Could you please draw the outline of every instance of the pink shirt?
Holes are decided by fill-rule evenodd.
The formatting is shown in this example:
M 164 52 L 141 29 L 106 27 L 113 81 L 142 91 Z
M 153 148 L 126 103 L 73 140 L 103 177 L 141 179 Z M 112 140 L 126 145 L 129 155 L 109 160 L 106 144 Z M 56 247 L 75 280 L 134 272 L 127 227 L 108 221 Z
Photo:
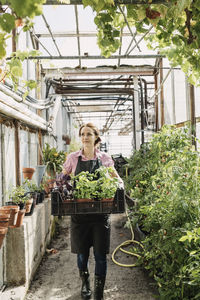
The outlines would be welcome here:
M 82 152 L 82 150 L 78 150 L 80 151 L 73 152 L 68 155 L 66 160 L 63 166 L 64 169 L 67 174 L 75 173 L 76 168 L 78 160 L 78 158 L 81 154 L 83 162 L 84 161 L 88 161 L 89 159 L 86 158 Z M 103 166 L 110 167 L 110 166 L 114 166 L 114 162 L 111 157 L 111 156 L 104 152 L 102 152 L 97 149 L 95 149 L 95 154 L 93 160 L 96 160 L 98 157 L 101 161 Z

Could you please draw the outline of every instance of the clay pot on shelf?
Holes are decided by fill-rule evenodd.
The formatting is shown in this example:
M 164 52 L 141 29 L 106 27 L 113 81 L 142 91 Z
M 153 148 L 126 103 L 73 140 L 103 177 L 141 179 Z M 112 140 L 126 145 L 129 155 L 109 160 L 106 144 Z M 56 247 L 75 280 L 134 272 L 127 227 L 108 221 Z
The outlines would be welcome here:
M 10 217 L 9 221 L 8 226 L 12 226 L 15 225 L 16 220 L 19 209 L 19 206 L 17 205 L 7 205 L 9 206 L 4 206 L 0 208 L 0 210 L 5 212 L 10 213 Z
M 33 198 L 31 198 L 27 200 L 25 204 L 25 208 L 26 214 L 29 213 L 30 213 L 32 204 L 33 204 Z
M 26 210 L 24 209 L 20 210 L 19 210 L 17 219 L 16 224 L 14 227 L 21 227 L 22 226 L 23 220 Z
M 9 212 L 5 212 L 2 210 L 0 210 L 0 227 L 8 227 L 9 222 L 10 218 L 10 214 Z
M 33 175 L 35 171 L 35 169 L 33 168 L 23 168 L 23 176 L 25 180 L 26 178 L 30 180 L 31 180 Z
M 3 241 L 5 236 L 6 236 L 8 229 L 7 227 L 0 227 L 0 249 L 2 247 Z

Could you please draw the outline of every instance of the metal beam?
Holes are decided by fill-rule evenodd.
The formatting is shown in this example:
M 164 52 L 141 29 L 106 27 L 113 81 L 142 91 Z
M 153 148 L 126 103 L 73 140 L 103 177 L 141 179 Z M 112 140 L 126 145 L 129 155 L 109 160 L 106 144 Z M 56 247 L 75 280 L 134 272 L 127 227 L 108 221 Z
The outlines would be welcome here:
M 99 55 L 92 55 L 94 56 L 85 55 L 79 56 L 81 55 L 71 56 L 50 56 L 30 56 L 27 58 L 24 59 L 43 60 L 50 60 L 48 59 L 55 60 L 74 60 L 81 59 L 90 60 L 95 60 L 103 59 L 101 60 L 115 59 L 119 59 L 117 58 L 124 59 L 148 59 L 159 58 L 163 58 L 166 56 L 159 54 L 149 54 L 151 55 L 146 54 L 142 55 L 113 55 L 107 58 L 103 56 Z M 9 60 L 13 57 L 8 57 L 7 60 Z M 40 43 L 41 45 L 41 42 Z
M 128 75 L 126 76 L 132 75 L 149 76 L 153 76 L 154 74 L 154 67 L 150 65 L 140 66 L 133 66 L 129 65 L 131 66 L 115 68 L 115 66 L 111 67 L 103 67 L 75 69 L 71 68 L 53 68 L 47 69 L 43 68 L 42 72 L 46 77 L 46 79 L 50 78 L 60 79 L 62 73 L 62 79 L 68 79 L 70 75 L 74 77 L 77 76 L 82 76 L 95 75 L 99 76 L 106 75 L 104 76 L 117 75 Z
M 162 0 L 150 0 L 152 1 L 146 0 L 114 0 L 115 4 L 145 4 L 149 4 L 149 2 L 151 2 L 150 4 L 155 4 L 168 3 L 168 1 Z M 82 5 L 82 0 L 69 0 L 61 2 L 59 2 L 56 0 L 48 0 L 42 5 Z
M 97 32 L 79 32 L 78 34 L 75 32 L 54 32 L 53 35 L 55 38 L 73 37 L 97 37 Z M 36 36 L 39 38 L 49 38 L 50 36 L 50 34 L 48 33 L 36 33 Z M 131 33 L 129 32 L 123 32 L 122 35 L 124 37 L 130 37 L 131 35 Z

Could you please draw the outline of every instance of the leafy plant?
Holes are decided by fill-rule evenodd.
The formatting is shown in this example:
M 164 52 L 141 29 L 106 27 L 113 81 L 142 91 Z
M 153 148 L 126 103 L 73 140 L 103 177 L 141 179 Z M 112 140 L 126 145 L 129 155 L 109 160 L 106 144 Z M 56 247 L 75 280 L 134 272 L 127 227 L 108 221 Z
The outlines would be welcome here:
M 199 241 L 198 237 L 200 224 L 200 175 L 200 157 L 199 152 L 195 151 L 191 143 L 191 137 L 188 129 L 176 129 L 172 126 L 164 126 L 161 131 L 155 135 L 146 148 L 134 153 L 129 162 L 131 167 L 129 177 L 126 182 L 127 187 L 131 188 L 131 195 L 135 200 L 137 204 L 130 213 L 130 221 L 133 223 L 138 223 L 147 234 L 147 236 L 143 242 L 144 248 L 144 252 L 140 261 L 150 272 L 158 284 L 161 299 L 197 299 L 200 292 L 198 278 L 198 253 L 192 251 L 197 251 L 199 245 Z
M 54 147 L 51 148 L 49 144 L 47 143 L 46 142 L 45 146 L 42 151 L 43 157 L 43 165 L 44 163 L 47 167 L 46 166 L 47 173 L 49 173 L 51 177 L 55 177 L 55 175 L 58 171 L 59 174 L 62 170 L 62 166 L 65 160 L 66 156 L 64 151 L 56 151 L 58 150 Z
M 9 190 L 8 195 L 8 196 L 10 200 L 11 201 L 17 204 L 24 203 L 30 198 L 28 197 L 26 189 L 21 185 L 22 186 L 14 186 Z
M 30 29 L 33 25 L 32 19 L 36 16 L 42 14 L 42 4 L 45 3 L 45 0 L 26 0 L 22 1 L 12 0 L 2 0 L 0 4 L 0 12 L 1 10 L 0 19 L 0 60 L 6 56 L 6 42 L 11 36 L 12 30 L 21 25 L 21 30 L 26 31 Z M 22 52 L 18 51 L 12 54 L 12 59 L 8 62 L 4 71 L 0 68 L 0 73 L 3 73 L 3 76 L 1 76 L 0 81 L 8 77 L 12 80 L 15 90 L 19 83 L 19 79 L 22 75 L 22 64 L 23 60 L 29 56 L 34 56 L 36 51 L 32 50 L 29 54 L 26 50 L 26 52 Z M 24 87 L 26 90 L 24 97 L 27 96 L 29 90 L 37 87 L 35 80 L 24 81 Z
M 83 0 L 84 7 L 89 6 L 97 13 L 94 21 L 98 29 L 98 44 L 101 50 L 103 56 L 108 57 L 120 47 L 120 42 L 119 38 L 120 32 L 125 26 L 134 27 L 138 33 L 146 34 L 145 38 L 149 47 L 167 56 L 173 66 L 181 66 L 182 70 L 187 74 L 190 83 L 199 85 L 200 72 L 199 63 L 200 36 L 199 32 L 200 24 L 199 18 L 200 6 L 198 1 L 186 0 L 176 0 L 166 1 L 162 3 L 153 3 L 153 1 L 144 1 L 139 4 L 115 5 L 114 0 Z
M 113 171 L 112 167 L 107 167 L 101 166 L 100 168 L 96 170 L 94 174 L 90 173 L 87 171 L 83 171 L 77 175 L 72 178 L 74 180 L 75 184 L 75 188 L 73 192 L 73 194 L 74 198 L 79 199 L 84 198 L 98 200 L 109 198 L 113 198 L 116 192 L 118 185 L 118 179 L 114 177 L 112 177 L 112 173 Z
M 23 182 L 22 186 L 23 186 L 26 191 L 32 193 L 37 192 L 39 188 L 38 187 L 34 181 L 32 180 L 30 180 L 26 178 Z

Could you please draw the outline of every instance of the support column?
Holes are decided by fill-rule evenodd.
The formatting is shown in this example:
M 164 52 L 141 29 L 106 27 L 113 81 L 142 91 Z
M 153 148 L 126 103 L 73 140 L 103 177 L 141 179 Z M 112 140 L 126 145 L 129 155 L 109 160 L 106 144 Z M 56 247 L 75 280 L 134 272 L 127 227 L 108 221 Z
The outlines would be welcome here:
M 164 96 L 163 85 L 162 85 L 160 93 L 160 101 L 161 117 L 161 127 L 165 124 L 164 113 Z M 160 62 L 160 85 L 162 84 L 163 80 L 163 61 L 161 57 Z
M 158 114 L 159 110 L 158 109 L 158 96 L 156 93 L 155 98 L 155 131 L 157 132 L 159 129 L 159 124 L 158 119 L 159 121 Z M 154 76 L 155 84 L 155 93 L 157 92 L 158 86 L 158 79 L 157 72 Z
M 21 184 L 20 167 L 20 149 L 19 132 L 19 122 L 15 120 L 14 122 L 15 130 L 15 162 L 16 178 L 16 186 Z
M 196 128 L 195 111 L 195 102 L 194 87 L 191 83 L 189 86 L 190 90 L 190 105 L 191 109 L 190 107 L 191 115 L 191 128 L 192 140 L 192 144 L 195 145 L 196 150 L 197 148 L 196 141 L 195 137 L 196 139 Z
M 194 86 L 188 83 L 187 78 L 188 77 L 185 77 L 186 95 L 186 119 L 190 122 L 191 126 L 192 144 L 195 145 L 195 149 L 197 147 L 195 139 L 196 135 L 196 127 L 195 110 L 195 99 L 194 90 Z
M 175 103 L 175 92 L 174 77 L 174 71 L 172 68 L 171 73 L 171 83 L 172 99 L 172 124 L 176 124 L 176 118 Z
M 41 81 L 41 64 L 40 60 L 37 60 L 35 72 L 36 72 L 36 78 L 37 84 L 36 95 L 36 99 L 41 99 L 42 86 Z M 38 165 L 42 165 L 42 159 L 43 161 L 42 152 L 42 132 L 40 128 L 38 131 Z M 37 114 L 42 117 L 42 110 L 37 110 Z M 38 51 L 39 49 L 39 44 L 37 40 L 36 42 L 36 47 Z
M 138 80 L 137 76 L 135 76 L 133 77 L 134 85 L 134 117 L 135 127 L 134 125 L 135 131 L 135 149 L 138 150 L 140 149 L 140 143 L 141 145 L 140 136 L 141 129 L 140 120 L 139 102 L 139 99 Z

